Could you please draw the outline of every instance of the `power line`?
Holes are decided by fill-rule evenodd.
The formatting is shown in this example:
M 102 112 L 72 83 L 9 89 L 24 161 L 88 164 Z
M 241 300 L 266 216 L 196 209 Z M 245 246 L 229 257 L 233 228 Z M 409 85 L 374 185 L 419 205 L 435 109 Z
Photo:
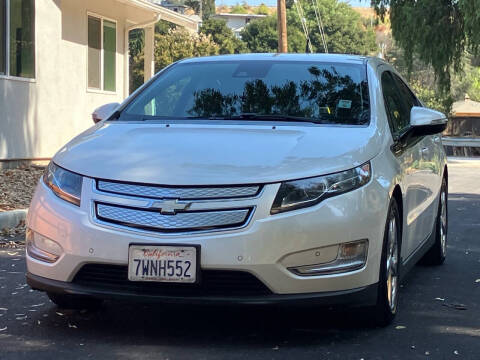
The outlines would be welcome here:
M 294 0 L 295 7 L 300 19 L 306 40 L 307 44 L 307 48 L 311 54 L 313 52 L 310 38 L 308 28 L 303 10 L 299 0 Z
M 328 48 L 324 31 L 324 28 L 319 8 L 318 0 L 312 0 L 312 4 L 314 9 L 314 13 L 315 13 L 317 23 L 321 37 L 325 53 L 328 53 Z

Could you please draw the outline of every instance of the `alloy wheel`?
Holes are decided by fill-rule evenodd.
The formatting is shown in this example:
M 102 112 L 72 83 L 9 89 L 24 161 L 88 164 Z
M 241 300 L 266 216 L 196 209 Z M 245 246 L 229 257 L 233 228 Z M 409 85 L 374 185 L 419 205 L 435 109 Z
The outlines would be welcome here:
M 394 216 L 390 219 L 388 228 L 387 257 L 386 263 L 387 285 L 387 292 L 388 302 L 391 312 L 395 313 L 396 309 L 398 286 L 398 246 L 396 217 Z
M 446 249 L 447 235 L 447 206 L 446 193 L 443 189 L 440 198 L 440 230 L 439 228 L 440 241 L 442 256 L 445 257 L 446 255 L 447 247 Z

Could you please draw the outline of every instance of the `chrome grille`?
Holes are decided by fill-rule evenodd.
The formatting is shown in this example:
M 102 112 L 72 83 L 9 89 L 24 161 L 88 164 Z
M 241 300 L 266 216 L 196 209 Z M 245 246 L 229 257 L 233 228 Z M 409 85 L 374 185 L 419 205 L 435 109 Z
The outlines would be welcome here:
M 98 219 L 109 222 L 131 227 L 163 232 L 195 231 L 229 227 L 237 227 L 245 224 L 248 218 L 251 209 L 241 209 L 206 211 L 202 211 L 180 212 L 174 215 L 164 215 L 157 211 L 146 210 L 138 208 L 132 208 L 101 203 L 96 203 L 96 214 Z
M 258 185 L 237 186 L 197 187 L 173 187 L 146 185 L 125 183 L 121 183 L 103 180 L 98 180 L 97 185 L 98 190 L 111 193 L 140 197 L 164 199 L 194 199 L 198 200 L 211 199 L 221 199 L 226 198 L 230 199 L 239 198 L 252 197 L 258 194 L 260 189 Z

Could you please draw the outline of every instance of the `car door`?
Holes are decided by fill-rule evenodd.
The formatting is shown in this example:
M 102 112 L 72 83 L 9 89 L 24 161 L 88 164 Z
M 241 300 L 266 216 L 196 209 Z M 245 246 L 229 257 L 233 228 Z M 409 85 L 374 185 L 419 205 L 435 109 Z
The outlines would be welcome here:
M 387 70 L 382 73 L 381 78 L 382 88 L 385 106 L 391 133 L 395 143 L 393 150 L 395 158 L 402 175 L 404 198 L 403 209 L 404 216 L 403 223 L 403 240 L 401 252 L 402 259 L 405 259 L 413 253 L 416 248 L 426 236 L 424 221 L 422 217 L 425 214 L 421 211 L 422 203 L 426 200 L 426 196 L 428 192 L 422 181 L 421 170 L 420 166 L 422 160 L 421 147 L 422 138 L 410 138 L 404 135 L 408 132 L 410 125 L 410 115 L 411 107 L 415 105 L 402 94 L 392 72 Z
M 414 214 L 419 217 L 418 221 L 419 233 L 424 235 L 416 243 L 417 247 L 428 237 L 433 229 L 437 207 L 435 199 L 441 184 L 441 174 L 439 162 L 439 148 L 440 138 L 439 134 L 423 136 L 418 139 L 418 143 L 414 146 L 418 148 L 419 156 L 418 169 L 415 173 L 415 185 L 418 190 L 418 200 L 417 207 Z M 421 104 L 409 88 L 400 77 L 393 73 L 393 77 L 402 97 L 405 99 L 409 107 L 418 106 L 422 106 Z

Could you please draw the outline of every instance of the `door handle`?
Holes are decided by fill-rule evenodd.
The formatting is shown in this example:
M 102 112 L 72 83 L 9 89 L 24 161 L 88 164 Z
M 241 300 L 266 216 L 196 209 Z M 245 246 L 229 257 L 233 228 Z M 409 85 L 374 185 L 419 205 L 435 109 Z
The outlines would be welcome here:
M 433 137 L 433 141 L 438 143 L 440 140 L 440 136 L 437 135 Z
M 421 147 L 421 152 L 424 153 L 428 153 L 429 152 L 429 148 L 427 147 L 423 147 L 422 149 Z

